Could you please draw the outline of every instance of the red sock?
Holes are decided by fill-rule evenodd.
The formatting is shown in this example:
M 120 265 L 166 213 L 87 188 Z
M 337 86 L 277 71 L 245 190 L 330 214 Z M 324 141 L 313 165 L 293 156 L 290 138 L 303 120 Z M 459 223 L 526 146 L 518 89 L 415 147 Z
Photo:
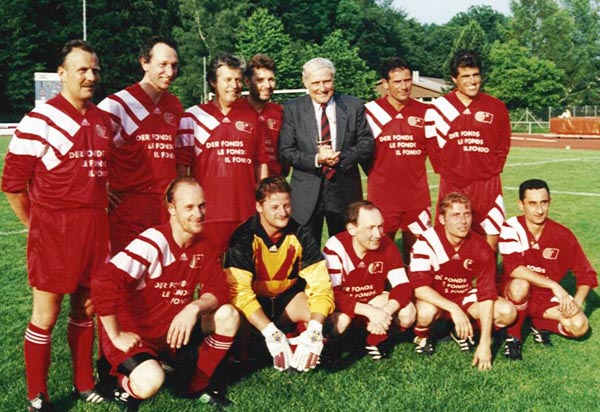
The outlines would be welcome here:
M 388 335 L 386 334 L 382 335 L 378 335 L 370 333 L 366 338 L 366 342 L 368 346 L 375 346 L 380 343 L 388 339 Z
M 519 304 L 513 301 L 509 298 L 506 298 L 511 302 L 512 302 L 515 307 L 517 311 L 517 314 L 515 322 L 507 328 L 507 334 L 515 337 L 522 341 L 522 326 L 527 316 L 528 300 L 523 303 Z
M 44 330 L 29 323 L 25 333 L 24 348 L 25 366 L 28 394 L 28 399 L 33 399 L 40 393 L 44 394 L 48 400 L 47 380 L 50 363 L 51 347 L 51 331 Z
M 422 338 L 428 338 L 430 333 L 430 328 L 428 327 L 419 327 L 415 326 L 414 328 L 414 332 L 415 336 Z
M 532 323 L 535 328 L 539 330 L 544 330 L 549 331 L 553 333 L 558 334 L 569 337 L 573 337 L 575 336 L 565 329 L 559 321 L 549 319 L 537 318 L 532 318 Z
M 135 393 L 132 389 L 131 386 L 129 378 L 125 375 L 119 374 L 117 378 L 118 385 L 124 390 L 132 397 L 136 399 L 141 399 Z
M 75 388 L 80 392 L 84 392 L 94 388 L 93 367 L 92 362 L 93 356 L 94 334 L 94 324 L 92 319 L 80 320 L 79 321 L 69 317 L 67 332 L 68 341 L 71 352 L 72 363 L 73 367 L 73 379 Z
M 188 389 L 190 393 L 198 392 L 204 389 L 208 386 L 210 379 L 218 365 L 227 353 L 231 346 L 233 341 L 233 337 L 220 335 L 213 333 L 205 338 L 198 351 L 198 355 L 197 368 Z

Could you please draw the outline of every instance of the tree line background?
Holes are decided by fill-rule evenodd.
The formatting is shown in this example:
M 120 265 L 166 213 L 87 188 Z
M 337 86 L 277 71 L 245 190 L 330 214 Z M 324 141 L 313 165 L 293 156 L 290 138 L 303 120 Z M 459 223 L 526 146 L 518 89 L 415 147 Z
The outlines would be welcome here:
M 476 49 L 484 59 L 484 89 L 503 100 L 511 110 L 526 108 L 537 109 L 570 105 L 600 105 L 600 0 L 511 0 L 512 17 L 505 16 L 488 6 L 475 6 L 455 16 L 446 24 L 423 24 L 409 17 L 388 0 L 94 0 L 87 2 L 87 38 L 96 48 L 100 57 L 102 81 L 96 95 L 96 101 L 140 79 L 143 75 L 137 59 L 140 44 L 151 35 L 158 34 L 174 38 L 179 44 L 180 74 L 172 89 L 186 107 L 201 102 L 204 92 L 203 63 L 219 52 L 230 51 L 247 58 L 260 51 L 272 56 L 278 64 L 277 88 L 301 88 L 301 66 L 313 56 L 329 57 L 337 67 L 336 90 L 368 100 L 375 97 L 374 85 L 379 77 L 377 71 L 383 59 L 396 55 L 405 57 L 422 76 L 449 79 L 448 62 L 450 55 L 458 49 Z M 0 121 L 15 121 L 32 108 L 34 99 L 33 76 L 34 71 L 55 71 L 57 63 L 55 59 L 56 52 L 66 40 L 83 37 L 82 0 L 0 0 Z

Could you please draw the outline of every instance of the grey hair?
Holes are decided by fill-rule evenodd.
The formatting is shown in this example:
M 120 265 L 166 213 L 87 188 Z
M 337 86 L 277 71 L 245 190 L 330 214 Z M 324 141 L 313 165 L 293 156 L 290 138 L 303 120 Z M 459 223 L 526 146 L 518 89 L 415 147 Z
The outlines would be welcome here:
M 323 69 L 329 69 L 335 77 L 336 68 L 330 60 L 322 57 L 318 57 L 310 60 L 303 65 L 302 78 L 304 82 L 310 73 Z

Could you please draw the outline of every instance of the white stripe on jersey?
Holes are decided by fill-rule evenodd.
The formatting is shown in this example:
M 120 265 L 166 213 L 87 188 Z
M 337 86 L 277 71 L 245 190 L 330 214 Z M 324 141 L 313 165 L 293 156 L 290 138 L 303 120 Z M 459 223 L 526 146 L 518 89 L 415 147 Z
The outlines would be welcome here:
M 408 283 L 408 278 L 406 272 L 404 268 L 397 268 L 389 271 L 388 274 L 387 278 L 392 288 L 400 284 Z
M 384 126 L 392 120 L 392 118 L 375 100 L 365 104 L 367 111 L 367 119 L 373 133 L 375 139 L 381 134 L 382 130 L 379 126 L 378 123 Z
M 73 144 L 72 139 L 74 135 L 66 136 L 65 134 L 49 124 L 46 120 L 34 117 L 26 116 L 18 126 L 17 130 L 21 135 L 25 134 L 37 136 L 42 140 L 43 140 L 53 147 L 64 156 L 72 148 Z M 75 133 L 79 130 L 79 126 L 75 132 Z
M 16 155 L 27 155 L 36 157 L 41 158 L 46 150 L 46 145 L 38 140 L 26 139 L 19 138 L 17 135 L 13 135 L 8 148 L 8 151 Z
M 520 224 L 516 217 L 512 217 L 506 221 L 502 228 L 499 245 L 499 250 L 502 255 L 507 255 L 515 253 L 522 253 L 529 249 L 529 245 L 526 230 Z
M 440 113 L 450 122 L 454 121 L 460 114 L 460 112 L 443 96 L 433 100 L 432 104 L 439 109 Z
M 481 225 L 487 235 L 498 235 L 500 232 L 505 219 L 503 199 L 500 194 L 496 199 L 494 207 L 487 213 L 487 218 L 482 221 Z
M 430 211 L 424 210 L 418 215 L 417 220 L 409 224 L 408 228 L 412 234 L 416 235 L 420 235 L 426 230 L 431 227 L 431 222 Z
M 113 121 L 113 130 L 115 131 L 113 141 L 116 147 L 121 147 L 126 141 L 122 134 L 121 128 L 127 136 L 132 136 L 139 127 L 139 123 L 145 119 L 150 114 L 146 108 L 132 95 L 127 90 L 122 90 L 116 94 L 133 113 L 136 118 L 132 118 L 126 110 L 123 104 L 109 96 L 100 103 L 98 107 L 104 111 L 111 114 L 111 120 L 113 116 L 118 118 L 119 122 Z
M 424 130 L 426 138 L 436 138 L 439 147 L 442 148 L 446 145 L 446 140 L 443 136 L 447 134 L 449 130 L 449 125 L 445 122 L 440 113 L 435 110 L 430 108 L 426 111 L 425 116 L 425 126 Z M 438 132 L 438 129 L 442 134 L 441 136 Z
M 136 117 L 139 122 L 143 121 L 150 113 L 139 100 L 135 97 L 128 91 L 124 89 L 114 94 L 122 99 Z
M 79 123 L 74 120 L 69 116 L 65 113 L 53 106 L 48 104 L 43 104 L 33 110 L 33 113 L 39 113 L 51 120 L 54 123 L 67 133 L 71 138 L 76 135 L 81 127 Z
M 449 258 L 445 251 L 443 245 L 432 227 L 422 234 L 423 239 L 416 240 L 411 255 L 410 270 L 413 272 L 425 272 L 433 270 L 437 271 L 443 263 L 449 262 Z M 421 256 L 426 256 L 425 258 L 421 258 Z
M 51 170 L 60 164 L 60 160 L 57 157 L 55 152 L 50 147 L 46 146 L 46 150 L 41 159 L 47 169 L 47 170 Z
M 211 131 L 218 127 L 220 123 L 216 118 L 208 113 L 198 106 L 197 105 L 188 109 L 186 112 L 191 114 L 195 121 L 190 124 L 194 127 L 189 127 L 188 123 L 185 127 L 180 128 L 187 129 L 193 129 L 195 137 L 203 146 L 210 136 L 209 130 Z M 186 118 L 182 118 L 182 122 L 183 120 Z M 204 127 L 200 127 L 201 124 Z
M 119 269 L 127 273 L 133 278 L 137 280 L 142 280 L 144 275 L 147 271 L 150 278 L 153 279 L 160 277 L 162 273 L 162 268 L 167 266 L 175 261 L 175 256 L 171 253 L 168 242 L 161 232 L 152 228 L 146 230 L 130 243 L 126 248 L 111 259 L 111 262 Z M 141 283 L 138 287 L 138 289 L 145 287 L 145 283 Z M 160 253 L 162 253 L 162 261 L 159 260 Z M 135 260 L 131 255 L 140 257 Z M 150 262 L 149 267 L 143 262 Z M 149 239 L 151 242 L 144 240 Z
M 326 263 L 328 269 L 335 272 L 339 272 L 339 274 L 330 275 L 333 287 L 341 285 L 342 281 L 343 275 L 350 273 L 356 269 L 350 257 L 341 242 L 335 237 L 331 237 L 326 243 L 323 253 Z M 328 254 L 327 250 L 333 252 Z
M 474 288 L 470 290 L 469 290 L 464 298 L 463 297 L 462 304 L 464 305 L 470 303 L 476 303 L 477 301 L 477 290 L 478 289 Z

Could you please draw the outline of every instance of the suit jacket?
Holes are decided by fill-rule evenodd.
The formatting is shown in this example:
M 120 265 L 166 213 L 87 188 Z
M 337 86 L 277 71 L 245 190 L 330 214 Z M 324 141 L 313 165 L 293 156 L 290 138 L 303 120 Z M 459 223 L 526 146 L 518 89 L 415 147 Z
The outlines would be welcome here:
M 318 151 L 317 138 L 320 132 L 311 98 L 307 95 L 289 101 L 284 105 L 283 120 L 279 141 L 279 158 L 281 163 L 294 169 L 291 180 L 292 192 L 292 217 L 299 223 L 303 225 L 307 223 L 315 209 L 324 177 L 320 167 L 315 167 L 315 157 Z M 333 178 L 325 183 L 332 202 L 327 205 L 329 210 L 342 213 L 351 202 L 362 199 L 361 179 L 358 168 L 358 163 L 365 169 L 374 152 L 374 140 L 365 115 L 363 102 L 359 99 L 349 96 L 335 94 L 336 126 L 336 146 L 333 150 L 342 152 Z

